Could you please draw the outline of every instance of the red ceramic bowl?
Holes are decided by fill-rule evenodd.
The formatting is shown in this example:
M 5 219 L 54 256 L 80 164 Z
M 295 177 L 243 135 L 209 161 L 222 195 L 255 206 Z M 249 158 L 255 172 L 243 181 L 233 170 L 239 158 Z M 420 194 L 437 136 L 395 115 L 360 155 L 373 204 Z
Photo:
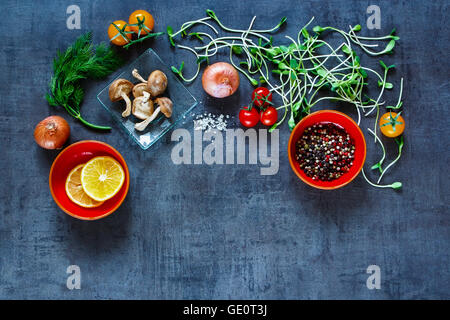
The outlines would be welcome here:
M 62 150 L 54 161 L 51 168 L 49 178 L 49 184 L 51 193 L 54 200 L 61 209 L 68 214 L 76 218 L 84 220 L 96 220 L 107 216 L 114 212 L 123 202 L 127 194 L 129 187 L 129 173 L 127 165 L 125 161 L 119 152 L 109 145 L 103 142 L 92 140 L 87 140 L 75 143 Z M 65 183 L 67 176 L 75 166 L 85 163 L 95 156 L 110 156 L 117 160 L 123 167 L 125 174 L 125 180 L 121 189 L 114 197 L 104 202 L 101 206 L 94 208 L 84 208 L 77 205 L 70 200 L 65 191 Z
M 309 185 L 316 188 L 329 190 L 339 188 L 351 182 L 360 172 L 364 164 L 366 156 L 366 145 L 364 136 L 359 127 L 350 117 L 340 112 L 332 110 L 321 110 L 313 113 L 307 116 L 300 121 L 293 130 L 290 137 L 288 145 L 288 153 L 290 164 L 293 170 L 299 178 Z M 302 135 L 305 129 L 320 122 L 330 122 L 342 127 L 346 130 L 355 143 L 355 154 L 353 164 L 350 170 L 337 179 L 332 181 L 322 181 L 314 180 L 310 177 L 308 177 L 300 167 L 296 159 L 296 152 L 295 147 L 296 143 Z

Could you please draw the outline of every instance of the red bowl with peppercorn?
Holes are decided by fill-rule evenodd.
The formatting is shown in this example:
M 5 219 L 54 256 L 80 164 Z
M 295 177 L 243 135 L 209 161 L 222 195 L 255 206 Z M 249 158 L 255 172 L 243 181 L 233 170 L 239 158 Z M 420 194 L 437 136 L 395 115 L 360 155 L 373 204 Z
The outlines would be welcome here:
M 293 170 L 300 179 L 309 185 L 316 188 L 329 190 L 339 188 L 344 186 L 351 182 L 360 172 L 364 164 L 366 156 L 366 145 L 364 135 L 356 122 L 346 115 L 340 112 L 332 110 L 321 110 L 313 113 L 307 116 L 300 121 L 293 130 L 290 137 L 288 147 L 288 153 L 290 164 Z

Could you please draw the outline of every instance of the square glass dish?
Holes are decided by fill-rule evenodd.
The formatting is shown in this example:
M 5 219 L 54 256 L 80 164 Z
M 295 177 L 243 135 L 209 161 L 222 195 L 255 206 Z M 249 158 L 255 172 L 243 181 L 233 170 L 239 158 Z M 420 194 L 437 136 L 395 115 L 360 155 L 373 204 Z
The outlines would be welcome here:
M 124 69 L 124 71 L 120 74 L 103 89 L 98 93 L 97 98 L 102 105 L 122 127 L 125 131 L 142 149 L 146 150 L 162 137 L 191 111 L 198 103 L 192 95 L 161 59 L 152 49 L 148 49 L 139 57 Z M 135 123 L 143 121 L 131 115 L 123 119 L 122 113 L 125 109 L 125 101 L 112 102 L 109 98 L 109 87 L 111 83 L 120 78 L 128 80 L 135 84 L 140 82 L 132 76 L 132 69 L 137 69 L 145 80 L 151 72 L 155 70 L 160 70 L 165 73 L 168 79 L 167 89 L 161 96 L 167 97 L 171 99 L 173 103 L 173 110 L 171 118 L 166 118 L 162 113 L 154 120 L 150 123 L 144 131 L 137 131 L 134 127 Z M 130 99 L 134 98 L 131 93 Z

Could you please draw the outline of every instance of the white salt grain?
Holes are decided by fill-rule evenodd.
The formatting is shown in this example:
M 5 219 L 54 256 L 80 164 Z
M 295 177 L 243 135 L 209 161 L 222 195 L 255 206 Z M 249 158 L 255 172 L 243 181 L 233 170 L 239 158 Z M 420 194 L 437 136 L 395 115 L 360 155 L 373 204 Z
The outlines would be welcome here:
M 200 130 L 209 131 L 214 129 L 215 130 L 222 131 L 226 129 L 227 127 L 227 121 L 223 119 L 226 117 L 222 114 L 220 115 L 216 115 L 209 113 L 208 115 L 206 112 L 202 115 L 198 115 L 194 121 L 194 130 Z

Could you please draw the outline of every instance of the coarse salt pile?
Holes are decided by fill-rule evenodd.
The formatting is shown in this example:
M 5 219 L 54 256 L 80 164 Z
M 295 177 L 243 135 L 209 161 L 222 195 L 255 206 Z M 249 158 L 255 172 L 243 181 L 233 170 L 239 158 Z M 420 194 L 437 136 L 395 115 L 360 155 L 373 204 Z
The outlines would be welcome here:
M 197 115 L 195 119 L 194 120 L 194 130 L 202 130 L 206 131 L 215 130 L 224 131 L 227 127 L 227 119 L 231 116 L 220 114 L 221 115 L 216 115 L 209 113 L 205 113 L 203 114 Z

